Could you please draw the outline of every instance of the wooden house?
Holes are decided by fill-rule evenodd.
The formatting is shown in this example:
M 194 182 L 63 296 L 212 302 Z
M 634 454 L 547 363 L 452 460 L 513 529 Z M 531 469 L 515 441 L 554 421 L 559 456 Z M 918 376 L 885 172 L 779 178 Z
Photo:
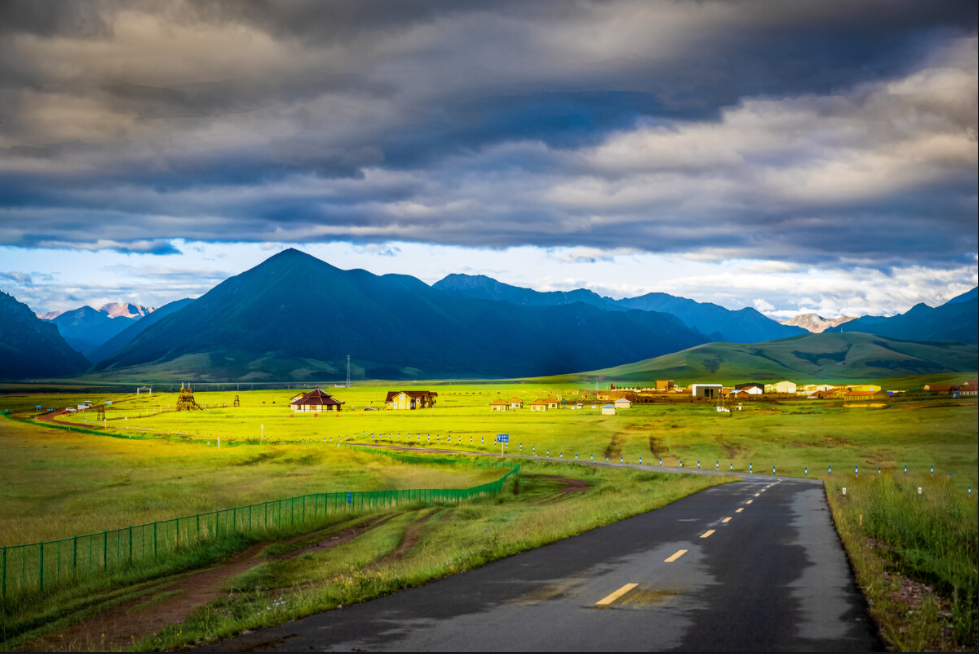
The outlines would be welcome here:
M 411 410 L 427 408 L 433 408 L 436 403 L 437 393 L 429 391 L 389 391 L 386 396 L 385 403 L 388 409 L 399 410 Z
M 546 411 L 549 407 L 548 401 L 544 399 L 536 399 L 530 403 L 530 411 Z
M 296 412 L 311 412 L 315 413 L 324 412 L 340 412 L 344 403 L 338 400 L 318 388 L 314 390 L 296 397 L 290 402 L 291 409 Z
M 544 401 L 546 401 L 548 409 L 558 409 L 560 403 L 558 399 L 554 398 L 548 398 Z
M 516 410 L 521 409 L 525 406 L 523 402 L 520 398 L 514 397 L 508 401 L 510 410 Z
M 502 399 L 498 399 L 493 401 L 490 405 L 492 411 L 506 411 L 510 409 L 510 405 L 508 401 Z

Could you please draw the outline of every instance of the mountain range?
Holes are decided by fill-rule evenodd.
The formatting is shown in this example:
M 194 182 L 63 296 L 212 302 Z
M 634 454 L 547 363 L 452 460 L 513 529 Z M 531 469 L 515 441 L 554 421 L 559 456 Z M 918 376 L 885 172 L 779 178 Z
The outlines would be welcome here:
M 799 327 L 811 333 L 821 333 L 857 319 L 853 317 L 842 317 L 834 319 L 826 319 L 814 313 L 809 313 L 796 316 L 789 320 L 779 322 L 783 325 Z
M 714 341 L 705 352 L 749 352 L 727 346 L 756 344 L 756 354 L 781 343 L 836 324 L 815 315 L 797 318 L 796 325 L 782 325 L 752 309 L 733 310 L 660 293 L 615 300 L 584 289 L 565 292 L 541 292 L 509 285 L 484 276 L 450 275 L 430 287 L 414 277 L 399 275 L 377 276 L 362 270 L 342 271 L 297 250 L 287 250 L 238 276 L 230 278 L 196 300 L 183 299 L 156 310 L 124 303 L 64 312 L 41 324 L 57 327 L 63 344 L 72 346 L 94 364 L 88 375 L 105 379 L 260 381 L 343 379 L 350 354 L 354 378 L 387 379 L 529 377 L 603 369 L 669 355 Z M 876 334 L 878 341 L 937 341 L 976 344 L 977 299 L 975 289 L 935 309 L 921 304 L 899 317 L 865 317 L 845 323 L 841 330 Z M 906 373 L 904 350 L 895 346 L 878 352 L 870 373 L 879 375 L 896 366 Z M 36 350 L 68 364 L 37 368 L 78 371 L 78 357 L 64 357 L 65 348 L 38 343 Z M 942 370 L 957 367 L 936 354 L 922 357 L 917 370 Z M 43 333 L 20 318 L 18 323 L 39 339 Z M 765 372 L 764 355 L 752 360 Z M 975 361 L 965 350 L 965 367 Z M 33 349 L 26 340 L 19 349 Z
M 949 342 L 925 343 L 897 340 L 869 334 L 828 332 L 821 334 L 808 334 L 766 343 L 750 344 L 711 343 L 680 352 L 617 367 L 562 377 L 553 381 L 591 383 L 601 380 L 628 383 L 650 383 L 657 379 L 671 379 L 681 383 L 712 381 L 729 383 L 775 381 L 786 379 L 798 382 L 807 381 L 862 380 L 961 372 L 973 372 L 979 368 L 979 351 L 975 346 Z
M 547 306 L 521 306 L 499 301 L 454 297 L 407 275 L 377 276 L 362 270 L 343 271 L 297 250 L 285 250 L 248 271 L 226 280 L 197 300 L 156 322 L 94 368 L 94 372 L 108 376 L 121 373 L 192 380 L 231 379 L 246 381 L 324 379 L 345 377 L 346 355 L 353 357 L 355 377 L 383 378 L 516 377 L 561 373 L 619 364 L 677 351 L 709 341 L 706 337 L 670 314 L 632 310 L 612 311 L 582 303 Z
M 53 324 L 39 319 L 28 306 L 19 302 L 11 296 L 0 291 L 0 378 L 9 380 L 68 376 L 80 373 L 89 367 L 89 362 L 79 353 L 70 347 Z
M 458 298 L 493 300 L 521 306 L 558 306 L 580 303 L 611 311 L 623 311 L 636 310 L 671 314 L 693 328 L 708 336 L 711 340 L 739 343 L 750 343 L 777 339 L 806 333 L 802 328 L 781 325 L 751 308 L 734 311 L 709 303 L 703 303 L 662 293 L 651 293 L 640 297 L 614 300 L 584 289 L 567 292 L 541 292 L 505 284 L 488 277 L 453 274 L 435 283 L 432 287 Z
M 949 301 L 943 305 L 934 308 L 924 304 L 918 304 L 904 314 L 892 317 L 865 317 L 847 323 L 842 329 L 847 332 L 860 332 L 874 334 L 891 338 L 920 341 L 955 341 L 968 344 L 979 344 L 979 299 L 977 299 L 977 288 L 966 293 Z
M 143 317 L 152 313 L 154 309 L 127 303 L 114 303 L 105 305 L 98 309 L 86 306 L 70 311 L 47 315 L 55 315 L 50 320 L 69 344 L 77 351 L 88 357 L 103 344 Z

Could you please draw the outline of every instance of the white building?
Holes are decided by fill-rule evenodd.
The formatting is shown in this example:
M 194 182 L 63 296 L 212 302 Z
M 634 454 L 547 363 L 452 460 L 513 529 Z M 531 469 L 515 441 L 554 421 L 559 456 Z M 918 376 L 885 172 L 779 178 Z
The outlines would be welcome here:
M 616 415 L 616 407 L 613 405 L 604 405 L 601 409 L 602 415 Z
M 794 395 L 797 391 L 797 386 L 795 383 L 788 381 L 783 381 L 775 384 L 766 385 L 765 390 L 766 393 L 783 394 L 789 394 Z
M 632 403 L 630 400 L 623 398 L 614 401 L 614 407 L 617 409 L 629 409 L 632 407 Z

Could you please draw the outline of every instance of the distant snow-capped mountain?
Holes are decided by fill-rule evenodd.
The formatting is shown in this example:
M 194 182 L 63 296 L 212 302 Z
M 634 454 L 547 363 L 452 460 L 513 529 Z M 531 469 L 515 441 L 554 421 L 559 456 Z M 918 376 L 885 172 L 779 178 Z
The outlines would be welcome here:
M 858 319 L 854 317 L 842 317 L 834 319 L 826 319 L 814 313 L 809 313 L 796 316 L 789 320 L 785 321 L 781 321 L 781 325 L 800 327 L 812 333 L 822 333 L 829 329 L 835 328 L 846 323 Z
M 147 307 L 130 303 L 108 303 L 99 308 L 100 312 L 105 314 L 111 318 L 125 317 L 130 318 L 144 317 L 157 310 L 152 307 Z

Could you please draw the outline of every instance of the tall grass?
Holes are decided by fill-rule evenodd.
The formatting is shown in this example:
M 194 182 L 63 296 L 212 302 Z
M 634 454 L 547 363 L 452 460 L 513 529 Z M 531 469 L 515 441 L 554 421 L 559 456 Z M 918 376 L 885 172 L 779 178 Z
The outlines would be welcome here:
M 838 478 L 828 488 L 838 526 L 857 569 L 861 583 L 881 613 L 891 613 L 877 616 L 887 629 L 886 637 L 899 649 L 912 649 L 975 647 L 979 617 L 979 512 L 976 501 L 959 492 L 948 477 L 912 476 L 881 474 L 846 480 Z M 895 573 L 932 588 L 935 596 L 924 600 L 930 606 L 912 607 L 909 619 L 906 607 L 894 607 L 894 587 L 883 582 L 883 572 Z M 915 615 L 916 609 L 922 619 L 933 624 L 920 624 Z

